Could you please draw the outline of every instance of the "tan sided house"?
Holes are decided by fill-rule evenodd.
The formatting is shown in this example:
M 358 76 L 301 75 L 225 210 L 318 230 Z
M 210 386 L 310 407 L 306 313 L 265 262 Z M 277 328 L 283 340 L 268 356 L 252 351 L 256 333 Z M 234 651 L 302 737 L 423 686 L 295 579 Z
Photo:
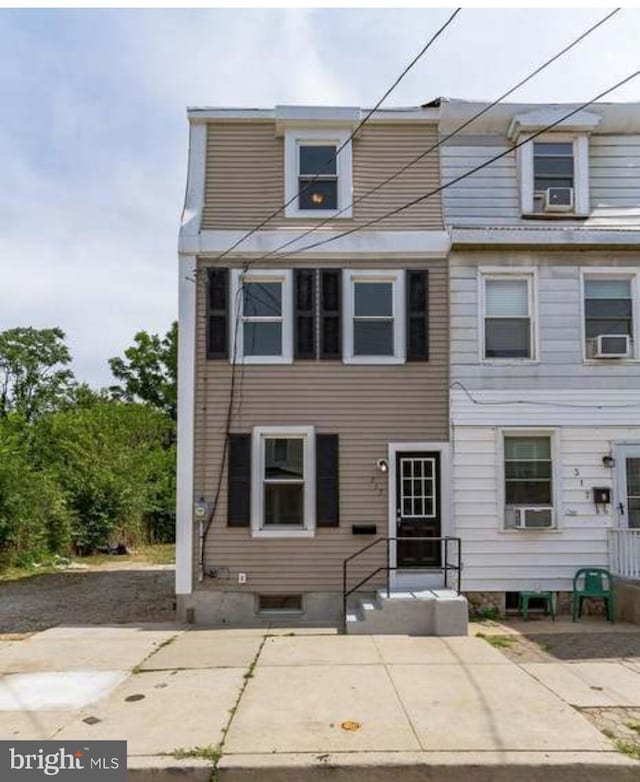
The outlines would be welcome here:
M 180 616 L 199 623 L 336 622 L 342 617 L 344 560 L 379 538 L 380 542 L 348 563 L 348 588 L 380 569 L 362 588 L 372 593 L 385 582 L 389 565 L 391 588 L 421 590 L 445 586 L 443 564 L 456 561 L 455 541 L 392 540 L 396 538 L 443 538 L 450 534 L 449 484 L 447 235 L 438 194 L 384 220 L 384 214 L 439 186 L 439 154 L 428 155 L 373 195 L 363 196 L 438 140 L 438 106 L 379 111 L 349 140 L 365 112 L 358 108 L 282 107 L 273 110 L 191 108 L 188 186 L 180 237 L 180 315 L 177 597 Z M 447 584 L 455 589 L 457 573 L 450 569 Z M 277 215 L 236 243 L 283 206 Z M 351 620 L 363 619 L 361 604 Z M 435 595 L 460 601 L 452 592 Z M 443 632 L 433 625 L 423 631 Z

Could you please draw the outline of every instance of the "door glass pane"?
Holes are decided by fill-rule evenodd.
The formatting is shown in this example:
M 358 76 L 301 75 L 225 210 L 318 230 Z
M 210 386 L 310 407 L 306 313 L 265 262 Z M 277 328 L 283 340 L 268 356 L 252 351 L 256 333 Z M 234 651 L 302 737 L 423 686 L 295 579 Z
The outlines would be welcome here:
M 435 513 L 435 477 L 434 462 L 433 458 L 407 457 L 401 459 L 400 472 L 403 477 L 400 488 L 401 492 L 400 504 L 403 517 L 414 518 L 433 517 Z
M 393 314 L 393 304 L 392 300 L 393 292 L 393 283 L 389 282 L 354 282 L 354 313 L 356 317 L 360 316 L 379 317 L 391 317 Z
M 394 354 L 393 333 L 393 320 L 362 320 L 356 319 L 354 322 L 354 355 L 363 355 L 380 356 L 387 355 L 391 356 Z
M 528 318 L 501 318 L 497 319 L 485 318 L 485 358 L 527 358 L 531 357 L 530 342 L 530 323 Z
M 265 492 L 265 511 L 264 526 L 304 526 L 303 502 L 304 487 L 302 483 L 295 484 L 273 484 L 268 483 L 264 484 Z
M 269 322 L 245 322 L 243 326 L 243 351 L 245 356 L 278 356 L 282 354 L 282 324 Z
M 299 438 L 266 438 L 265 443 L 265 478 L 281 480 L 300 480 L 304 479 L 303 456 L 303 440 Z
M 640 528 L 640 457 L 630 457 L 626 459 L 627 500 L 628 512 L 628 526 L 631 528 Z
M 244 282 L 243 287 L 243 315 L 247 317 L 280 317 L 282 313 L 282 286 L 281 282 Z
M 485 283 L 485 307 L 487 316 L 502 317 L 528 315 L 528 281 L 523 279 L 515 280 L 487 279 Z

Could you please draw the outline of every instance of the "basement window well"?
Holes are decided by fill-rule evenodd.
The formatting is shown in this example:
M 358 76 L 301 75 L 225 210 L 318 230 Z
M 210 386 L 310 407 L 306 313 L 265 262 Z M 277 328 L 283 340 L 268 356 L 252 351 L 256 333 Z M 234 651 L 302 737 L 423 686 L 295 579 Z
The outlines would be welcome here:
M 302 600 L 302 595 L 298 594 L 272 594 L 264 595 L 258 595 L 258 613 L 299 613 L 303 611 Z

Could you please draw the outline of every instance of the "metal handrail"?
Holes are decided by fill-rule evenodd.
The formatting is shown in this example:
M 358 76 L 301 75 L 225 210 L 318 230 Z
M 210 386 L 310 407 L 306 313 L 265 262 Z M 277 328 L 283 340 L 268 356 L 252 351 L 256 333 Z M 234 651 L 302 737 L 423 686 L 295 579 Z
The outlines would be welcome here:
M 441 556 L 442 565 L 438 567 L 425 567 L 420 570 L 429 570 L 444 573 L 445 588 L 448 588 L 448 571 L 453 570 L 457 572 L 457 585 L 456 592 L 460 595 L 461 587 L 461 573 L 462 569 L 461 548 L 461 538 L 448 536 L 444 537 L 398 536 L 394 537 L 381 537 L 376 539 L 345 559 L 343 563 L 343 630 L 346 630 L 347 606 L 348 597 L 381 572 L 386 571 L 386 587 L 387 597 L 390 597 L 390 572 L 399 569 L 397 565 L 390 566 L 390 543 L 402 540 L 440 542 L 442 547 Z M 348 573 L 348 566 L 350 562 L 382 542 L 386 542 L 386 565 L 380 566 L 370 573 L 351 589 L 347 589 Z M 457 553 L 457 564 L 450 564 L 448 558 L 448 545 L 451 541 L 455 542 Z

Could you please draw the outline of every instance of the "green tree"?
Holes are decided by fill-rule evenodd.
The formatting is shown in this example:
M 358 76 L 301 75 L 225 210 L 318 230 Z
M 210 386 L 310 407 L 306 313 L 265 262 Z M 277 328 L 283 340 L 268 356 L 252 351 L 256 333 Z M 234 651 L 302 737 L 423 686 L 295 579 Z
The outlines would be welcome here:
M 114 357 L 108 360 L 113 375 L 121 384 L 111 386 L 110 390 L 115 398 L 130 401 L 142 401 L 164 412 L 175 421 L 177 410 L 177 323 L 174 322 L 164 337 L 144 331 L 138 332 L 134 338 L 134 343 L 124 351 L 124 357 Z
M 32 429 L 32 462 L 40 471 L 54 477 L 56 484 L 60 486 L 73 519 L 72 527 L 74 545 L 85 552 L 110 543 L 135 543 L 147 536 L 154 515 L 173 509 L 175 492 L 174 473 L 175 451 L 171 443 L 174 426 L 169 417 L 148 405 L 96 398 L 92 403 L 63 410 L 41 418 Z
M 69 399 L 74 386 L 74 378 L 70 367 L 71 357 L 65 342 L 65 334 L 60 328 L 38 329 L 30 327 L 18 327 L 0 332 L 0 417 L 5 417 L 14 411 L 28 421 L 45 412 L 56 408 Z
M 34 468 L 31 456 L 29 438 L 30 431 L 22 417 L 14 413 L 0 420 L 0 565 L 20 564 L 24 565 L 39 561 L 54 553 L 69 553 L 71 541 L 71 515 L 68 510 L 65 497 L 51 473 Z

